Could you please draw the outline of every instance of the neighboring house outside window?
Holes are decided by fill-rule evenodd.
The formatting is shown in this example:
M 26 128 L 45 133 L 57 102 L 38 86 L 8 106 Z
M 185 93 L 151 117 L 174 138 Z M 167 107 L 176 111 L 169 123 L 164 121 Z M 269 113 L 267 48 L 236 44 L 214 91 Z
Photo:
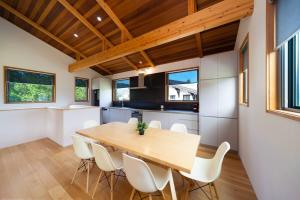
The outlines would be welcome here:
M 167 75 L 167 101 L 197 101 L 198 97 L 198 70 L 196 69 L 191 69 L 193 70 L 188 70 L 172 72 L 168 72 Z

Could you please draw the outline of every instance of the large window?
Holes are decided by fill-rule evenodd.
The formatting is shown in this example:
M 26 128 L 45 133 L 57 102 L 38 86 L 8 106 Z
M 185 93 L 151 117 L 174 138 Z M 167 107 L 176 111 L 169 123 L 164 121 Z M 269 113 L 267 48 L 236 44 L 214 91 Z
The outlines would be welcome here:
M 81 78 L 76 77 L 75 80 L 75 102 L 86 102 L 88 101 L 89 87 L 89 79 Z
M 121 79 L 119 80 L 115 80 L 114 83 L 114 100 L 117 101 L 129 101 L 130 99 L 130 83 L 129 79 Z
M 184 101 L 186 102 L 197 101 L 198 97 L 198 71 L 197 69 L 194 69 L 190 70 L 172 72 L 168 72 L 167 75 L 167 101 Z
M 20 69 L 8 67 L 4 67 L 5 81 L 5 103 L 34 103 L 51 102 L 55 102 L 55 74 L 35 71 Z
M 247 36 L 244 41 L 240 49 L 240 61 L 239 59 L 240 67 L 239 81 L 240 91 L 240 104 L 247 105 L 249 104 L 249 53 L 248 36 Z
M 281 105 L 283 109 L 291 110 L 300 109 L 300 53 L 300 30 L 296 35 L 284 43 L 282 45 L 279 49 L 280 63 L 279 63 L 281 74 Z

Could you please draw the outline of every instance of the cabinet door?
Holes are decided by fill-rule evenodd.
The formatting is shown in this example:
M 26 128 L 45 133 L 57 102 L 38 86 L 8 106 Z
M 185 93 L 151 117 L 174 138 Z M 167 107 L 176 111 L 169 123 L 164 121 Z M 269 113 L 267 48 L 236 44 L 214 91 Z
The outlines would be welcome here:
M 131 111 L 130 110 L 116 109 L 110 109 L 110 122 L 128 122 L 129 119 L 131 115 Z

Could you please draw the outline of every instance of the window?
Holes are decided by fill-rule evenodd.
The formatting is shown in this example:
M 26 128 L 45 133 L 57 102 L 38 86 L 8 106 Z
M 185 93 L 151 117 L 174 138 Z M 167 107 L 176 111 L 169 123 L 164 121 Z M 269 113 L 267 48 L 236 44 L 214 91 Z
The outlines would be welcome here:
M 86 102 L 88 101 L 89 87 L 89 79 L 81 78 L 76 77 L 75 80 L 75 102 Z
M 116 80 L 114 83 L 114 100 L 117 101 L 129 101 L 130 97 L 130 84 L 129 79 L 119 79 L 121 80 Z
M 286 1 L 282 0 L 278 0 L 271 3 L 266 3 L 266 22 L 267 26 L 266 33 L 266 78 L 267 82 L 266 95 L 266 110 L 271 113 L 296 120 L 300 120 L 300 104 L 299 99 L 300 95 L 299 86 L 300 88 L 299 75 L 299 41 L 300 19 L 300 1 L 296 0 Z
M 55 74 L 35 71 L 21 69 L 8 67 L 4 67 L 5 81 L 4 94 L 5 92 L 5 103 L 44 103 L 55 102 Z
M 249 103 L 249 52 L 248 37 L 247 35 L 240 49 L 240 61 L 239 59 L 240 67 L 239 81 L 240 93 L 240 104 L 248 105 Z
M 172 72 L 168 72 L 167 75 L 167 101 L 197 101 L 198 97 L 198 70 L 196 69 L 192 69 L 194 70 L 189 70 Z
M 281 78 L 280 82 L 281 88 L 281 105 L 282 109 L 293 110 L 300 109 L 300 58 L 299 60 L 300 54 L 300 30 L 296 35 L 284 43 L 282 45 L 279 49 L 279 63 Z

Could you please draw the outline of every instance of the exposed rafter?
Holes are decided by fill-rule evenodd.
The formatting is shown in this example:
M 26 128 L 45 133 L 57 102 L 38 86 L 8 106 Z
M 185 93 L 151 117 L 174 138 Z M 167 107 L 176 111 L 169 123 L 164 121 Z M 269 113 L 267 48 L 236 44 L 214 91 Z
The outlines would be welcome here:
M 109 61 L 141 51 L 147 49 L 173 41 L 210 29 L 241 19 L 252 14 L 254 5 L 253 0 L 223 0 L 223 1 L 214 5 L 182 18 L 159 28 L 120 44 L 107 50 L 96 54 L 80 61 L 74 63 L 69 66 L 69 71 L 72 72 L 92 66 L 101 63 Z
M 196 45 L 198 49 L 199 55 L 201 57 L 203 57 L 203 50 L 202 46 L 201 33 L 196 33 L 198 34 L 195 34 Z M 197 12 L 197 4 L 196 0 L 188 0 L 188 15 L 192 14 L 196 12 Z
M 126 35 L 129 39 L 133 39 L 133 37 L 129 31 L 126 27 L 112 10 L 108 4 L 103 0 L 96 0 L 101 7 L 107 14 L 112 20 L 119 28 L 122 32 L 121 38 L 122 36 L 121 42 L 124 42 L 126 37 Z M 145 59 L 149 64 L 149 66 L 153 67 L 154 65 L 152 61 L 147 54 L 143 51 L 140 52 Z
M 0 1 L 0 6 L 7 10 L 8 11 L 32 26 L 39 31 L 43 33 L 54 40 L 67 48 L 72 51 L 77 55 L 79 55 L 84 58 L 87 58 L 87 56 L 77 50 L 59 38 L 48 31 L 44 28 L 38 24 L 34 22 L 30 19 L 7 4 L 2 1 Z M 100 69 L 110 74 L 112 73 L 108 70 L 102 67 L 98 66 Z
M 56 0 L 51 0 L 41 15 L 37 21 L 37 24 L 41 24 L 45 19 L 48 15 L 55 5 L 56 4 Z
M 113 47 L 114 46 L 106 37 L 85 18 L 70 4 L 65 0 L 57 0 L 70 12 L 80 21 L 91 31 L 98 37 L 104 41 L 109 47 Z M 123 59 L 131 66 L 136 70 L 138 69 L 136 65 L 131 62 L 128 58 L 124 57 Z

